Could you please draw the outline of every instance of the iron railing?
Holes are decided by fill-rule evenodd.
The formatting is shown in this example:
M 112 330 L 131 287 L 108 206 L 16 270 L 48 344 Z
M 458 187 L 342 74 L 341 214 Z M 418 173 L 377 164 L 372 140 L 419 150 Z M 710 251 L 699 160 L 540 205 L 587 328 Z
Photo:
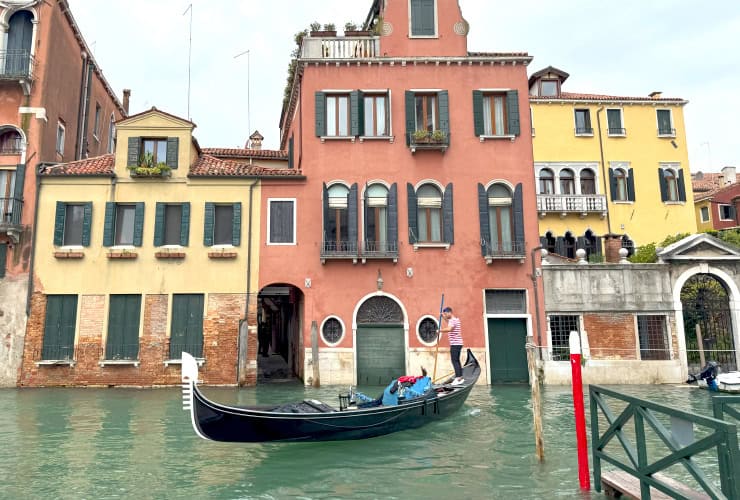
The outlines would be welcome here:
M 0 198 L 0 230 L 5 229 L 9 226 L 20 226 L 22 213 L 23 201 L 16 198 Z
M 50 345 L 44 344 L 40 350 L 34 351 L 34 359 L 37 361 L 74 361 L 76 358 L 76 349 L 74 344 L 70 344 Z
M 104 360 L 109 361 L 136 361 L 139 357 L 139 344 L 138 342 L 134 344 L 112 345 L 106 345 L 105 349 L 100 353 L 105 355 Z
M 420 132 L 407 132 L 407 136 L 409 145 L 412 150 L 421 149 L 438 149 L 445 150 L 449 147 L 450 141 L 450 132 L 444 132 L 442 137 L 436 139 L 432 136 L 433 132 L 428 132 L 422 138 Z
M 575 134 L 578 135 L 593 135 L 593 128 L 591 127 L 576 127 L 575 130 Z
M 615 136 L 622 136 L 626 135 L 626 130 L 625 128 L 621 128 L 609 127 L 608 130 L 608 135 Z
M 537 197 L 537 210 L 540 212 L 549 212 L 598 213 L 606 211 L 607 207 L 606 196 L 594 194 L 586 195 L 569 195 L 539 194 Z
M 675 465 L 682 465 L 702 490 L 712 498 L 723 499 L 740 499 L 740 456 L 736 425 L 714 418 L 706 417 L 627 395 L 592 384 L 589 389 L 593 471 L 595 490 L 601 491 L 602 476 L 601 461 L 605 461 L 639 479 L 642 499 L 649 499 L 651 487 L 675 498 L 686 498 L 674 486 L 663 481 L 660 472 L 665 471 Z M 705 475 L 694 455 L 716 449 L 720 471 L 720 489 Z M 649 462 L 646 433 L 651 429 L 668 450 L 668 454 Z M 617 416 L 606 401 L 605 396 L 627 405 Z M 631 419 L 634 424 L 634 444 L 625 429 Z M 622 447 L 608 446 L 617 453 L 604 451 L 606 447 L 616 437 Z M 606 419 L 607 429 L 601 432 L 599 420 L 602 416 Z M 657 417 L 671 419 L 671 429 L 667 428 Z M 701 437 L 694 438 L 694 426 L 701 426 Z M 652 455 L 660 454 L 658 450 L 651 447 Z M 627 456 L 628 462 L 623 461 L 622 454 Z
M 364 240 L 361 255 L 365 258 L 398 258 L 398 243 L 395 241 L 376 241 Z
M 30 78 L 32 77 L 34 62 L 30 52 L 25 50 L 4 50 L 0 52 L 0 79 L 7 79 Z
M 304 37 L 301 50 L 301 58 L 306 59 L 362 59 L 375 58 L 379 56 L 380 48 L 380 38 L 376 36 L 369 36 L 365 37 Z
M 22 139 L 19 137 L 13 137 L 15 138 L 5 139 L 0 143 L 0 155 L 17 155 L 22 153 Z
M 322 240 L 321 258 L 358 258 L 358 245 L 356 241 L 341 241 L 331 240 L 333 241 Z
M 676 134 L 676 129 L 674 128 L 658 128 L 658 135 L 661 136 L 675 136 Z
M 481 244 L 485 250 L 485 256 L 491 258 L 521 258 L 525 256 L 526 252 L 524 241 L 501 242 L 482 239 Z

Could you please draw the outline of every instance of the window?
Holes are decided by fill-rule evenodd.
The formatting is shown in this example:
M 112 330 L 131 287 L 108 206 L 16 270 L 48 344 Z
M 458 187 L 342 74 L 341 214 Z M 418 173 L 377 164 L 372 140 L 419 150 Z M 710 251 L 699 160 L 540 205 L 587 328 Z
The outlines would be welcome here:
M 92 202 L 80 203 L 73 203 L 57 202 L 56 208 L 54 234 L 54 246 L 90 246 Z
M 418 242 L 442 242 L 442 195 L 438 188 L 431 184 L 425 184 L 418 189 L 417 194 L 417 208 Z
M 216 205 L 214 215 L 214 245 L 227 245 L 232 243 L 233 206 L 229 205 Z
M 241 202 L 229 204 L 219 204 L 208 202 L 205 205 L 204 228 L 204 246 L 225 245 L 239 246 L 241 238 Z
M 12 129 L 4 131 L 0 134 L 0 155 L 11 155 L 20 154 L 22 151 L 22 139 L 17 130 Z
M 736 212 L 735 207 L 731 205 L 719 205 L 719 212 L 720 220 L 735 220 Z
M 0 278 L 4 278 L 6 272 L 7 256 L 8 244 L 9 243 L 5 242 L 0 244 Z
M 590 116 L 590 109 L 575 109 L 575 122 L 576 126 L 575 131 L 576 135 L 593 135 L 593 129 L 591 125 Z
M 544 79 L 540 81 L 540 96 L 547 97 L 554 97 L 558 95 L 558 88 L 559 84 L 558 80 L 544 80 Z
M 412 37 L 419 36 L 436 36 L 436 0 L 409 0 L 410 14 L 410 32 Z
M 46 312 L 41 360 L 65 360 L 70 361 L 74 359 L 74 344 L 78 295 L 47 295 Z
M 658 170 L 661 195 L 662 202 L 686 202 L 686 191 L 683 172 L 683 169 L 679 168 L 679 164 L 675 163 L 665 163 Z
M 552 170 L 548 169 L 541 169 L 539 175 L 539 186 L 540 194 L 555 194 L 554 179 L 554 174 Z
M 422 342 L 428 345 L 434 345 L 437 341 L 439 335 L 437 322 L 434 318 L 426 316 L 420 320 L 417 327 L 417 334 Z
M 518 136 L 520 132 L 519 99 L 517 90 L 495 91 L 473 90 L 473 114 L 475 135 L 480 137 L 513 136 Z
M 96 139 L 100 137 L 101 115 L 101 108 L 100 104 L 96 103 L 94 123 L 93 134 Z
M 500 184 L 495 184 L 488 188 L 488 214 L 491 251 L 493 255 L 504 253 L 510 253 L 514 249 L 513 232 L 512 194 L 507 186 Z
M 396 250 L 395 240 L 392 245 L 389 245 L 389 226 L 388 228 L 389 216 L 388 212 L 389 206 L 389 191 L 383 184 L 373 184 L 367 187 L 365 194 L 365 235 L 364 248 L 366 252 L 386 252 L 390 250 Z
M 160 137 L 156 138 L 148 137 L 128 137 L 128 151 L 127 166 L 132 166 L 153 167 L 159 164 L 166 164 L 170 169 L 174 169 L 178 168 L 179 143 L 179 137 Z
M 143 155 L 142 159 L 146 159 L 151 158 L 151 166 L 157 165 L 159 163 L 166 162 L 167 154 L 167 139 L 152 139 L 146 138 L 142 140 L 142 150 Z
M 422 131 L 432 132 L 439 129 L 439 119 L 438 100 L 436 94 L 417 94 L 415 97 L 415 130 Z
M 672 113 L 670 109 L 660 109 L 656 111 L 657 115 L 658 131 L 658 136 L 662 136 L 675 137 L 675 129 L 673 128 Z
M 135 205 L 118 205 L 116 208 L 115 231 L 115 245 L 133 245 L 134 233 L 135 211 Z
M 576 315 L 550 315 L 548 317 L 551 336 L 551 356 L 553 361 L 568 361 L 570 354 L 569 340 L 571 331 L 578 332 L 580 342 L 580 317 Z
M 560 194 L 566 195 L 570 195 L 575 194 L 575 185 L 574 174 L 572 170 L 568 169 L 561 170 L 559 175 L 560 189 Z
M 483 96 L 484 135 L 504 135 L 507 133 L 506 106 L 506 98 L 505 94 L 489 94 Z
M 67 204 L 65 214 L 63 246 L 75 245 L 82 246 L 82 240 L 84 213 L 84 206 L 77 204 Z
M 349 136 L 350 120 L 350 95 L 326 95 L 326 136 L 338 136 L 342 137 Z
M 628 257 L 634 255 L 635 251 L 635 246 L 634 241 L 630 239 L 628 235 L 624 235 L 623 237 L 622 235 L 622 245 L 621 243 L 622 248 L 623 248 L 627 249 L 628 253 Z
M 614 170 L 614 177 L 615 175 L 617 189 L 616 190 L 616 197 L 615 201 L 628 201 L 627 190 L 627 174 L 623 169 L 619 168 Z
M 670 360 L 670 351 L 668 335 L 665 316 L 659 315 L 639 315 L 637 319 L 640 353 L 641 360 Z
M 405 97 L 406 139 L 407 145 L 411 147 L 411 153 L 415 152 L 417 148 L 445 150 L 449 143 L 449 96 L 446 90 L 440 91 L 405 91 Z M 482 131 L 482 117 L 480 126 Z
M 622 109 L 607 109 L 607 115 L 608 135 L 613 136 L 623 136 L 626 134 L 626 130 L 624 129 L 622 117 Z
M 187 246 L 189 243 L 190 203 L 167 204 L 158 202 L 156 205 L 154 237 L 154 246 L 172 245 Z
M 522 314 L 526 313 L 526 296 L 524 290 L 510 290 L 505 289 L 501 290 L 485 290 L 485 314 Z
M 104 231 L 104 246 L 142 246 L 142 240 L 144 217 L 144 202 L 130 203 L 123 203 L 107 202 L 106 207 Z
M 65 137 L 65 127 L 64 123 L 60 120 L 57 125 L 56 146 L 56 152 L 61 155 L 65 154 L 64 153 Z
M 296 208 L 296 204 L 294 199 L 268 199 L 268 229 L 267 240 L 268 244 L 296 244 L 296 230 L 295 226 Z
M 340 319 L 336 317 L 327 317 L 322 325 L 321 330 L 322 339 L 329 345 L 337 345 L 341 340 L 344 333 L 344 326 Z
M 348 217 L 349 195 L 349 188 L 341 184 L 335 184 L 328 188 L 328 218 L 325 222 L 325 247 L 332 248 L 336 250 L 346 249 L 349 242 L 348 235 L 348 229 L 349 221 Z
M 593 170 L 589 169 L 583 169 L 580 173 L 580 182 L 581 194 L 586 195 L 592 195 L 596 194 L 596 187 L 595 174 Z
M 629 167 L 629 163 L 625 162 L 612 162 L 613 167 L 609 167 L 609 177 L 611 197 L 612 201 L 619 202 L 635 202 L 635 192 L 634 169 Z
M 173 294 L 169 354 L 171 359 L 181 359 L 182 352 L 186 352 L 197 358 L 203 358 L 203 326 L 204 294 Z
M 139 355 L 139 335 L 141 304 L 141 295 L 131 294 L 124 294 L 120 295 L 110 295 L 110 299 L 105 360 L 137 360 Z
M 710 221 L 710 217 L 709 208 L 705 206 L 706 207 L 701 207 L 700 212 L 701 222 L 708 222 Z
M 113 153 L 115 144 L 115 115 L 111 114 L 109 126 L 108 144 L 107 149 L 107 153 Z
M 0 213 L 1 221 L 7 223 L 13 222 L 13 216 L 15 201 L 15 186 L 16 172 L 13 170 L 0 170 Z
M 678 201 L 678 192 L 677 181 L 676 177 L 675 172 L 669 169 L 663 169 L 663 177 L 667 191 L 667 196 L 665 201 Z
M 364 94 L 363 100 L 364 112 L 364 124 L 363 135 L 373 137 L 382 137 L 390 135 L 390 125 L 388 99 L 388 94 Z

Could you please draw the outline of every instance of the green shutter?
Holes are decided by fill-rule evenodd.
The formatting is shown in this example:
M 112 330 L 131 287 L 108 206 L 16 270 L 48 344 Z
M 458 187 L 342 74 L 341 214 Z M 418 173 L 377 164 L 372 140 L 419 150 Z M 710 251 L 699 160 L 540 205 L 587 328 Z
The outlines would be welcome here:
M 491 241 L 490 230 L 488 196 L 485 187 L 479 182 L 478 187 L 479 221 L 480 225 L 481 249 L 482 255 L 485 256 L 489 254 L 489 246 Z
M 474 130 L 474 134 L 479 137 L 483 135 L 485 130 L 484 124 L 483 111 L 483 92 L 478 90 L 473 90 L 473 108 Z
M 678 191 L 679 201 L 686 202 L 686 191 L 684 178 L 683 169 L 678 169 Z
M 56 205 L 55 221 L 54 234 L 54 246 L 63 246 L 64 242 L 64 233 L 66 213 L 66 203 L 57 200 Z
M 417 198 L 413 184 L 407 183 L 407 192 L 408 214 L 408 231 L 410 244 L 415 244 L 418 240 L 418 224 L 417 220 L 418 216 L 417 211 Z
M 627 184 L 627 199 L 634 202 L 636 199 L 635 192 L 634 171 L 631 167 L 628 171 Z
M 325 93 L 321 92 L 315 92 L 315 134 L 317 137 L 326 136 L 326 97 Z
M 0 243 L 0 278 L 4 278 L 6 273 L 6 269 L 7 253 L 8 243 Z
M 513 207 L 514 236 L 515 244 L 514 249 L 522 253 L 523 254 L 525 250 L 525 237 L 524 224 L 523 201 L 523 187 L 522 182 L 516 185 L 514 192 Z
M 202 348 L 203 344 L 203 308 L 204 296 L 200 294 L 177 294 L 173 296 L 170 343 L 170 359 L 180 359 L 183 351 L 199 358 L 203 356 Z
M 415 96 L 414 92 L 410 91 L 405 91 L 405 107 L 406 129 L 406 144 L 410 145 L 411 140 L 411 136 L 416 129 L 415 116 Z
M 14 189 L 14 193 L 13 197 L 17 200 L 23 200 L 23 195 L 25 179 L 26 164 L 18 164 L 16 167 L 15 178 L 14 182 L 15 184 Z M 17 207 L 21 207 L 18 204 Z
M 179 145 L 179 137 L 167 137 L 166 158 L 166 164 L 172 169 L 178 169 Z
M 361 91 L 357 91 L 358 97 L 358 104 L 356 112 L 358 123 L 358 136 L 365 136 L 364 124 L 365 126 L 365 116 L 364 93 Z M 370 134 L 374 136 L 374 131 Z
M 389 191 L 388 198 L 388 207 L 387 240 L 389 243 L 389 248 L 397 250 L 398 248 L 398 205 L 397 184 L 393 183 Z
M 508 134 L 517 136 L 520 135 L 520 118 L 519 107 L 518 90 L 511 90 L 506 92 L 507 106 Z
M 165 215 L 166 205 L 165 203 L 157 202 L 155 206 L 155 221 L 154 236 L 153 245 L 156 247 L 162 246 L 164 241 L 165 223 Z
M 322 190 L 323 217 L 322 232 L 322 250 L 324 247 L 324 245 L 327 239 L 327 227 L 329 223 L 330 219 L 329 206 L 328 193 L 328 189 L 325 182 L 323 183 Z
M 209 247 L 213 245 L 214 233 L 215 204 L 211 202 L 205 202 L 204 223 L 204 246 Z
M 358 239 L 358 184 L 355 183 L 351 185 L 348 197 L 348 238 L 350 245 L 357 243 Z
M 454 244 L 454 222 L 453 199 L 453 186 L 451 182 L 445 187 L 442 204 L 443 228 L 443 234 L 444 242 L 450 244 Z
M 439 114 L 439 120 L 440 128 L 446 135 L 448 142 L 449 140 L 450 129 L 449 122 L 449 100 L 448 91 L 444 90 L 439 92 L 438 91 Z
M 617 201 L 618 190 L 617 181 L 615 174 L 614 168 L 609 168 L 609 179 L 611 199 L 613 201 Z
M 294 138 L 292 135 L 289 139 L 288 144 L 288 168 L 293 169 L 294 167 Z
M 141 142 L 139 137 L 129 137 L 128 143 L 127 166 L 138 166 L 139 164 L 140 144 Z
M 411 0 L 411 36 L 435 36 L 435 13 L 434 8 L 435 4 L 435 0 Z
M 104 227 L 103 246 L 110 247 L 114 245 L 115 217 L 116 203 L 112 202 L 106 202 L 104 221 Z
M 359 136 L 360 135 L 359 109 L 361 101 L 359 91 L 352 91 L 350 94 L 350 136 Z
M 144 211 L 145 207 L 145 202 L 135 202 L 135 210 L 134 233 L 133 244 L 138 247 L 142 246 L 143 242 Z
M 82 242 L 82 246 L 89 247 L 91 243 L 91 233 L 92 211 L 92 202 L 87 202 L 83 204 L 83 219 Z
M 69 360 L 74 359 L 74 343 L 78 295 L 48 295 L 47 299 L 44 336 L 42 351 L 42 360 Z
M 137 360 L 139 352 L 139 330 L 141 303 L 141 295 L 127 294 L 123 295 L 110 295 L 108 334 L 106 342 L 106 360 Z
M 239 246 L 241 241 L 242 210 L 241 212 L 242 205 L 240 201 L 233 204 L 232 229 L 232 246 Z
M 181 246 L 185 247 L 189 245 L 189 236 L 190 214 L 190 203 L 186 202 L 182 204 L 181 224 L 180 243 Z
M 668 187 L 664 176 L 663 169 L 659 168 L 658 171 L 659 178 L 659 182 L 661 197 L 661 201 L 665 202 L 669 199 L 668 192 Z

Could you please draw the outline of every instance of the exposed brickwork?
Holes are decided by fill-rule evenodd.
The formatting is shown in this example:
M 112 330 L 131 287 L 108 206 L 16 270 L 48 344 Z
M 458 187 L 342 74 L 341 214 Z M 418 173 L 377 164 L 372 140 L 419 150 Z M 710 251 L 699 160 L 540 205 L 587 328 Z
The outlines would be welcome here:
M 585 329 L 588 335 L 590 350 L 592 359 L 637 359 L 636 352 L 636 337 L 634 315 L 630 314 L 605 313 L 601 314 L 585 314 L 583 318 Z
M 246 298 L 245 294 L 207 294 L 207 301 L 206 316 L 204 320 L 204 355 L 206 362 L 202 370 L 202 381 L 207 384 L 235 384 L 237 379 L 237 365 L 239 324 L 244 315 L 245 303 Z M 256 349 L 253 355 L 256 360 Z
M 605 258 L 606 262 L 613 263 L 619 263 L 620 259 L 619 255 L 619 251 L 622 247 L 621 236 L 617 235 L 604 235 L 605 253 Z

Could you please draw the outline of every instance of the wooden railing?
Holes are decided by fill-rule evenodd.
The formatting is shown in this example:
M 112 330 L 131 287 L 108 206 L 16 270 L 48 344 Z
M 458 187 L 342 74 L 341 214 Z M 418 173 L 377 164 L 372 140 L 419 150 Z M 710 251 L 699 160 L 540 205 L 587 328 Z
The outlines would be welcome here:
M 333 37 L 329 38 L 317 37 L 308 37 L 304 38 L 302 43 L 301 58 L 306 59 L 361 59 L 374 58 L 379 56 L 379 37 L 369 36 L 367 37 Z

